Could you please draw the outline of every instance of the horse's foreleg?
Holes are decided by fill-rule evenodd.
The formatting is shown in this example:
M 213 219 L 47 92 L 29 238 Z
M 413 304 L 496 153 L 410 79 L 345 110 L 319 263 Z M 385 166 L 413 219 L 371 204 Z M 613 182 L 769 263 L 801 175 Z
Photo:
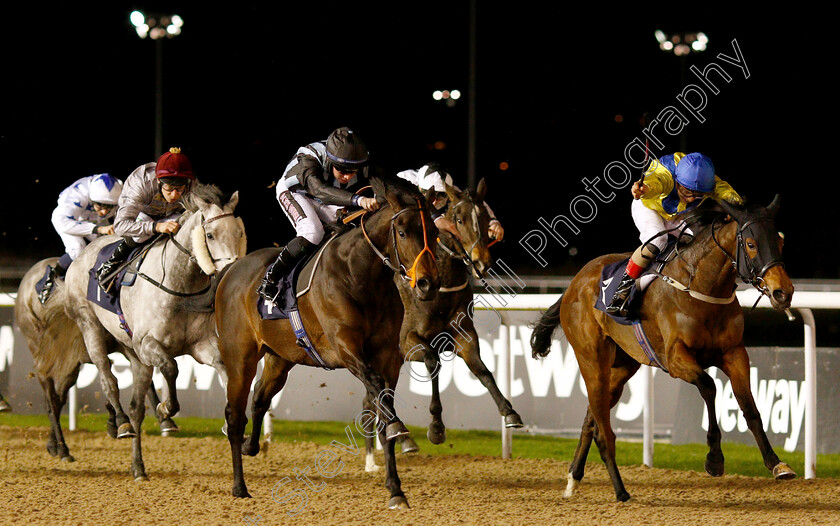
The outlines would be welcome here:
M 524 425 L 519 414 L 512 408 L 512 404 L 504 396 L 499 389 L 492 374 L 481 359 L 477 333 L 473 330 L 465 332 L 471 337 L 470 341 L 463 337 L 465 333 L 458 333 L 456 339 L 461 345 L 459 354 L 471 371 L 487 389 L 496 404 L 500 414 L 504 418 L 506 428 L 520 428 Z
M 429 408 L 431 416 L 431 421 L 427 433 L 427 437 L 432 444 L 441 444 L 445 442 L 446 436 L 445 426 L 442 420 L 442 406 L 439 387 L 440 357 L 437 350 L 431 347 L 417 337 L 413 332 L 407 340 L 413 349 L 423 348 L 423 361 L 428 372 L 431 383 L 432 393 Z
M 157 412 L 157 408 L 161 405 L 161 401 L 155 388 L 154 384 L 151 384 L 147 393 L 147 397 L 152 408 L 155 408 L 156 418 L 158 419 L 161 435 L 165 437 L 180 431 L 179 427 L 175 423 L 171 418 L 166 418 Z
M 227 365 L 229 376 L 227 387 L 227 404 L 225 410 L 227 433 L 231 451 L 234 480 L 232 491 L 233 496 L 243 498 L 250 498 L 244 479 L 242 460 L 242 449 L 244 438 L 244 433 L 247 422 L 246 412 L 251 383 L 256 373 L 258 360 L 251 358 L 256 358 L 257 350 L 244 350 L 240 347 L 231 349 Z
M 363 408 L 365 417 L 361 421 L 363 434 L 365 438 L 365 448 L 366 452 L 365 463 L 365 472 L 375 472 L 379 470 L 379 466 L 375 463 L 375 443 L 378 432 L 377 428 L 378 424 L 377 408 L 373 403 L 370 393 L 366 392 L 363 402 Z M 357 426 L 359 421 L 357 418 Z
M 716 387 L 714 381 L 705 371 L 701 371 L 694 383 L 697 387 L 706 406 L 709 424 L 709 428 L 707 434 L 707 444 L 709 448 L 704 467 L 707 473 L 713 476 L 721 476 L 725 473 L 724 458 L 721 447 L 721 442 L 722 434 L 717 420 L 715 406 Z
M 281 391 L 286 382 L 289 370 L 295 365 L 270 353 L 266 353 L 264 359 L 264 367 L 261 375 L 255 386 L 251 409 L 252 419 L 252 433 L 243 445 L 242 454 L 254 456 L 260 451 L 260 439 L 263 420 L 270 407 L 271 402 L 274 396 Z
M 131 422 L 133 426 L 137 431 L 136 436 L 132 438 L 132 452 L 131 473 L 135 481 L 148 481 L 142 456 L 142 452 L 141 435 L 142 425 L 145 415 L 145 400 L 148 391 L 151 387 L 151 381 L 153 369 L 141 363 L 137 360 L 132 360 L 133 387 L 132 396 L 130 404 Z
M 166 394 L 167 399 L 155 406 L 156 415 L 161 420 L 169 419 L 177 414 L 180 408 L 177 398 L 177 393 L 176 382 L 178 374 L 178 370 L 177 363 L 173 357 L 169 356 L 162 344 L 151 337 L 147 337 L 143 341 L 138 353 L 144 363 L 149 363 L 159 368 L 166 382 L 167 386 Z
M 722 370 L 730 379 L 733 391 L 746 420 L 749 428 L 754 436 L 763 458 L 765 466 L 771 471 L 776 479 L 790 479 L 795 477 L 796 473 L 785 463 L 780 461 L 773 449 L 767 437 L 762 424 L 759 412 L 756 407 L 750 387 L 749 368 L 749 359 L 745 347 L 741 346 L 724 353 L 721 366 Z

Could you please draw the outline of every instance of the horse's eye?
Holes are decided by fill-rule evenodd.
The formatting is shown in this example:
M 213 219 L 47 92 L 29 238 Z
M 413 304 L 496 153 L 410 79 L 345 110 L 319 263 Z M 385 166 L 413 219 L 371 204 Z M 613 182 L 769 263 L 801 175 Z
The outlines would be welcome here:
M 754 250 L 756 247 L 754 243 L 747 243 L 747 247 Z
M 206 235 L 206 238 L 210 240 L 214 239 L 213 234 L 208 232 Z
M 463 220 L 461 218 L 457 218 L 456 221 L 459 224 L 463 224 Z
M 404 239 L 406 237 L 405 232 L 400 230 L 399 232 L 398 230 L 398 235 L 402 238 Z

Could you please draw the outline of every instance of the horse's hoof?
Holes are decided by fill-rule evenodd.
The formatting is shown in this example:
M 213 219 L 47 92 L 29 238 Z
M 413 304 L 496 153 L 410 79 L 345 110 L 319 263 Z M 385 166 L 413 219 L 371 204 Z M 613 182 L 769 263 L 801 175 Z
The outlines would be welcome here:
M 135 475 L 134 481 L 137 482 L 148 482 L 149 479 L 148 479 L 147 475 L 143 474 L 142 475 L 136 476 Z
M 621 491 L 623 492 L 617 494 L 616 499 L 616 500 L 620 502 L 624 502 L 628 501 L 631 497 L 629 493 L 625 491 Z
M 227 429 L 227 423 L 226 423 L 222 426 L 221 430 L 222 434 L 227 437 L 228 436 Z
M 796 473 L 790 468 L 790 466 L 783 462 L 779 462 L 772 470 L 773 475 L 776 480 L 787 480 L 792 479 L 796 477 Z
M 405 426 L 401 421 L 398 420 L 387 425 L 385 432 L 385 436 L 386 440 L 392 440 L 401 436 L 409 435 L 409 432 Z
M 407 500 L 404 496 L 395 496 L 390 499 L 388 505 L 388 509 L 397 510 L 405 510 L 410 509 Z
M 60 460 L 64 462 L 75 462 L 75 458 L 71 455 L 69 454 L 65 454 L 67 455 L 62 456 Z
M 720 462 L 711 462 L 707 460 L 704 467 L 706 472 L 710 475 L 714 477 L 720 477 L 724 475 L 725 471 L 724 464 Z
M 252 498 L 244 484 L 241 486 L 234 486 L 232 493 L 233 496 L 239 498 Z
M 169 436 L 173 434 L 177 433 L 181 430 L 174 421 L 170 419 L 165 419 L 160 422 L 160 428 L 162 436 Z
M 117 431 L 116 438 L 121 439 L 128 438 L 132 438 L 136 437 L 136 433 L 131 423 L 127 422 L 119 426 Z
M 564 494 L 564 498 L 569 498 L 573 496 L 580 482 L 574 479 L 570 472 L 568 476 L 567 485 Z
M 46 447 L 47 450 L 49 454 L 53 457 L 57 457 L 59 454 L 57 447 L 55 444 L 50 444 L 48 443 Z
M 155 411 L 157 417 L 161 420 L 169 419 L 173 416 L 168 409 L 165 403 L 161 401 L 156 407 Z
M 446 439 L 445 429 L 443 428 L 439 431 L 435 431 L 431 425 L 427 431 L 427 437 L 430 442 L 437 445 L 444 443 Z
M 405 454 L 418 452 L 420 449 L 417 443 L 409 436 L 407 436 L 402 439 L 401 446 L 401 453 Z
M 515 412 L 509 414 L 504 417 L 505 423 L 505 428 L 520 428 L 525 427 L 523 423 L 520 416 Z

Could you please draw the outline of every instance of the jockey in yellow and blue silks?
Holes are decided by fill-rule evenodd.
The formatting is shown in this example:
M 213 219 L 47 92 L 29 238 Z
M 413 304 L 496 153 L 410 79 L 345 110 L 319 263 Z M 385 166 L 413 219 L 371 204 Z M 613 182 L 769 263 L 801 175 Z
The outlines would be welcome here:
M 742 205 L 742 199 L 730 185 L 716 176 L 713 162 L 706 156 L 699 153 L 686 154 L 678 152 L 651 162 L 642 182 L 636 181 L 631 189 L 634 200 L 631 209 L 633 220 L 639 230 L 643 245 L 636 249 L 629 260 L 621 281 L 607 309 L 610 314 L 625 314 L 624 305 L 635 282 L 667 243 L 667 235 L 656 235 L 668 230 L 675 231 L 684 225 L 681 217 L 684 212 L 693 209 L 708 197 Z

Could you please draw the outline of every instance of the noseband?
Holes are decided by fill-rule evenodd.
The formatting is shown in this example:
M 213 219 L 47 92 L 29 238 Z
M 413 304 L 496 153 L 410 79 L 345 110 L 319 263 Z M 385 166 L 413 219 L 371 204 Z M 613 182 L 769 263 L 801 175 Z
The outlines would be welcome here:
M 382 253 L 374 244 L 367 233 L 364 223 L 364 218 L 366 214 L 362 214 L 360 223 L 362 231 L 366 240 L 375 253 L 386 266 L 396 273 L 399 273 L 410 285 L 412 289 L 416 286 L 417 278 L 416 274 L 417 266 L 422 256 L 427 253 L 431 256 L 433 261 L 435 261 L 434 253 L 430 250 L 427 237 L 427 232 L 423 207 L 418 200 L 418 206 L 413 206 L 404 208 L 397 212 L 390 218 L 389 237 L 392 243 L 393 253 L 396 260 L 396 265 L 390 262 L 390 258 Z M 423 230 L 424 247 L 416 257 L 411 268 L 407 269 L 400 261 L 399 253 L 397 245 L 397 237 L 395 231 L 395 219 L 407 211 L 419 211 Z

